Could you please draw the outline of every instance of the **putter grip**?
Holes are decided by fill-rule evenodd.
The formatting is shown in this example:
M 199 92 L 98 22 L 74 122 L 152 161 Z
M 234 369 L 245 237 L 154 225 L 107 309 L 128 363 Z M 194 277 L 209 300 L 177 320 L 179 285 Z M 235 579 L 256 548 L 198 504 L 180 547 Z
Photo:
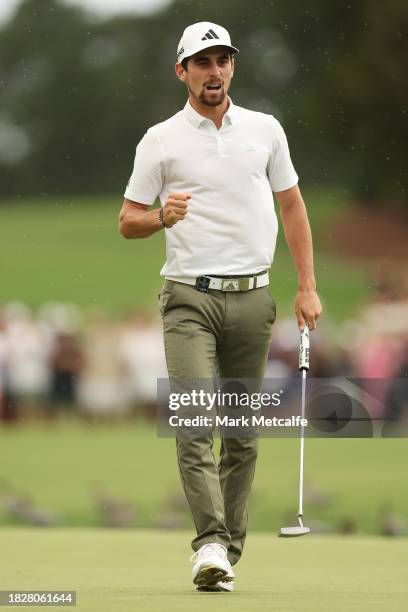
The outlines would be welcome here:
M 300 331 L 300 336 L 299 359 L 299 370 L 309 370 L 309 349 L 310 345 L 309 340 L 309 327 L 305 324 L 303 331 Z

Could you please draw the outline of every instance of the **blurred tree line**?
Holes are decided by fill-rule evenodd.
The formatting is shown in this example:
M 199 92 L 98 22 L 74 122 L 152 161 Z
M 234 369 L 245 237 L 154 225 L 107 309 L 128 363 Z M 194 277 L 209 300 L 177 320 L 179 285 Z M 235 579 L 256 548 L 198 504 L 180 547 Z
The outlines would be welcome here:
M 63 5 L 56 0 L 25 0 L 12 19 L 0 31 L 0 192 L 1 196 L 55 194 L 122 194 L 131 170 L 135 146 L 147 128 L 177 112 L 185 103 L 186 91 L 174 76 L 175 49 L 184 27 L 195 21 L 208 20 L 227 26 L 240 52 L 230 95 L 236 104 L 274 114 L 283 123 L 302 184 L 341 184 L 360 200 L 375 200 L 388 206 L 406 204 L 408 96 L 406 82 L 408 71 L 407 35 L 408 7 L 406 0 L 344 0 L 296 2 L 258 0 L 198 1 L 176 0 L 162 12 L 148 17 L 118 17 L 99 22 L 81 10 Z

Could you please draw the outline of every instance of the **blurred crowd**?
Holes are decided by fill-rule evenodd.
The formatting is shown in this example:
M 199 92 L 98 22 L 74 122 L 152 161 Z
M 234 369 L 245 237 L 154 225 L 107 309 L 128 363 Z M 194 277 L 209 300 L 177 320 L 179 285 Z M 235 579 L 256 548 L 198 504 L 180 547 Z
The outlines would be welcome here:
M 0 318 L 0 414 L 4 420 L 13 421 L 22 416 L 26 417 L 43 415 L 51 417 L 61 412 L 81 411 L 95 417 L 112 416 L 122 417 L 137 412 L 153 415 L 155 411 L 156 378 L 166 376 L 164 353 L 160 325 L 146 313 L 141 312 L 118 321 L 110 318 L 100 312 L 84 312 L 74 305 L 50 303 L 41 307 L 35 315 L 27 306 L 21 303 L 9 303 L 3 307 Z
M 121 320 L 113 319 L 100 312 L 84 312 L 73 304 L 45 303 L 35 314 L 23 303 L 7 303 L 0 309 L 0 420 L 12 422 L 24 418 L 43 416 L 51 418 L 56 415 L 77 412 L 96 418 L 121 418 L 138 415 L 153 418 L 156 411 L 156 392 L 157 378 L 167 378 L 160 319 L 145 312 L 137 312 Z M 376 403 L 375 416 L 383 417 L 386 413 L 398 416 L 408 411 L 407 383 L 400 380 L 408 377 L 408 295 L 393 295 L 388 289 L 379 287 L 371 300 L 354 319 L 335 326 L 326 314 L 312 335 L 312 353 L 310 377 L 331 378 L 387 379 L 387 384 L 382 386 L 383 397 Z M 299 335 L 294 317 L 277 320 L 274 326 L 266 374 L 266 378 L 285 378 L 297 375 Z

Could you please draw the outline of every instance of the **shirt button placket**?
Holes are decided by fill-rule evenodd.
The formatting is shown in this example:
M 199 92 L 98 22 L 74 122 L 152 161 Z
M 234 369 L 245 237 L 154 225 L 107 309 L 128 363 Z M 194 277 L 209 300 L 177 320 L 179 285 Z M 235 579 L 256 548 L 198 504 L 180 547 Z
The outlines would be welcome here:
M 217 133 L 216 137 L 217 153 L 220 156 L 222 154 L 221 141 L 219 136 Z

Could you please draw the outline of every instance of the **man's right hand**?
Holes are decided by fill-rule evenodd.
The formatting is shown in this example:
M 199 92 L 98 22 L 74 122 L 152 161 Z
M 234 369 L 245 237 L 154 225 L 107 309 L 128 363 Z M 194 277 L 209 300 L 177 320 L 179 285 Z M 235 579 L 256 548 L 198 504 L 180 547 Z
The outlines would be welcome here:
M 163 219 L 166 226 L 171 227 L 179 221 L 183 220 L 187 213 L 188 206 L 187 202 L 191 197 L 191 193 L 170 193 L 163 208 Z

